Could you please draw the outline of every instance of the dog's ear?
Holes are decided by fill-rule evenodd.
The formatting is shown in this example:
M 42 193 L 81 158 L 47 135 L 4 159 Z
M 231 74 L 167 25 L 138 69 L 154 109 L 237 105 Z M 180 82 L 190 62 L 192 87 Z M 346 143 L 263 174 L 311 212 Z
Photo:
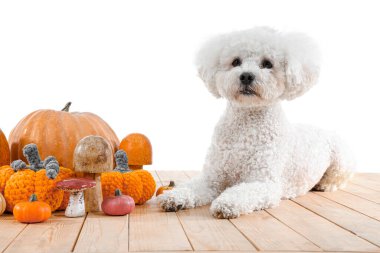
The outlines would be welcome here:
M 303 34 L 295 33 L 290 33 L 288 34 L 283 34 L 282 42 L 284 54 L 284 58 L 285 86 L 285 90 L 282 98 L 289 100 L 293 99 L 303 94 L 311 88 L 317 81 L 320 69 L 320 52 L 315 42 L 309 37 Z
M 214 76 L 215 72 L 210 69 L 204 68 L 206 67 L 199 66 L 198 68 L 198 72 L 199 76 L 203 81 L 205 84 L 207 88 L 216 98 L 220 98 L 221 97 L 217 89 L 215 80 Z
M 210 92 L 217 98 L 221 97 L 216 85 L 215 76 L 218 67 L 219 59 L 218 57 L 221 49 L 220 44 L 218 41 L 219 38 L 213 38 L 203 45 L 203 46 L 199 51 L 196 58 L 196 66 L 200 77 L 203 81 Z

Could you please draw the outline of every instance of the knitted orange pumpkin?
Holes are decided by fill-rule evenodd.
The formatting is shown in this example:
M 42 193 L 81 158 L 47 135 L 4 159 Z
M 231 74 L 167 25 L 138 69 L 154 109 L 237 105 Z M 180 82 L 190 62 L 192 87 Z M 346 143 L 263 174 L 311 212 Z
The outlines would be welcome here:
M 53 156 L 48 157 L 42 162 L 39 155 L 37 147 L 35 144 L 29 144 L 24 147 L 23 152 L 29 163 L 28 167 L 23 161 L 19 160 L 12 162 L 11 167 L 4 166 L 0 171 L 0 190 L 4 189 L 4 194 L 7 204 L 7 210 L 12 212 L 15 205 L 20 202 L 28 200 L 29 196 L 34 193 L 37 195 L 40 200 L 50 205 L 52 211 L 56 210 L 61 206 L 64 196 L 64 192 L 55 188 L 56 183 L 64 179 L 72 176 L 73 172 L 69 169 L 63 167 L 59 167 L 57 160 Z
M 115 153 L 116 168 L 112 172 L 108 172 L 102 173 L 101 178 L 103 198 L 104 197 L 114 196 L 115 189 L 121 189 L 123 193 L 132 197 L 136 204 L 143 204 L 153 196 L 155 189 L 155 182 L 151 174 L 147 171 L 140 170 L 138 171 L 133 171 L 128 168 L 128 159 L 126 154 L 124 150 L 120 150 Z
M 133 171 L 129 170 L 127 160 L 128 160 L 125 151 L 120 150 L 115 153 L 116 168 L 111 172 L 105 172 L 101 174 L 101 178 L 102 190 L 103 198 L 113 196 L 116 189 L 120 189 L 124 194 L 132 197 L 136 203 L 141 198 L 143 190 L 143 185 L 141 181 L 139 176 L 133 173 Z

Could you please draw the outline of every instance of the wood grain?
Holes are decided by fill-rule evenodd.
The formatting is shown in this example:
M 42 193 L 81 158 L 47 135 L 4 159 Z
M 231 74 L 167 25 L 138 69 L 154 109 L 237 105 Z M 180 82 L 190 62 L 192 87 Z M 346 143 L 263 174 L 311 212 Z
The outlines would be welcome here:
M 0 218 L 0 252 L 3 252 L 17 236 L 18 234 L 24 230 L 27 225 L 25 224 L 20 223 L 15 220 L 14 219 L 12 215 L 8 214 L 3 214 Z
M 241 216 L 240 218 L 231 220 L 231 221 L 259 250 L 270 251 L 282 250 L 291 251 L 321 251 L 320 248 L 302 236 L 285 225 L 265 211 L 257 211 L 251 214 Z
M 229 220 L 226 220 L 213 218 L 209 212 L 209 206 L 204 206 L 202 207 L 198 207 L 194 209 L 182 210 L 178 212 L 178 216 L 194 249 L 195 250 L 203 250 L 207 251 L 214 250 L 234 250 L 238 251 L 243 250 L 247 250 L 256 251 L 255 247 L 244 237 L 240 231 L 233 226 Z
M 283 200 L 279 207 L 266 210 L 272 215 L 305 237 L 324 250 L 329 251 L 372 251 L 379 250 L 379 248 L 372 244 L 346 230 L 310 211 L 289 200 Z
M 380 222 L 357 212 L 353 210 L 328 199 L 322 197 L 316 194 L 310 193 L 310 194 L 297 198 L 294 201 L 312 211 L 334 223 L 350 231 L 356 235 L 377 245 L 380 246 Z
M 128 251 L 128 216 L 107 216 L 102 212 L 98 213 L 88 213 L 86 220 L 76 244 L 74 252 L 97 252 L 101 253 L 106 252 L 124 252 Z
M 171 213 L 163 212 L 159 206 L 155 197 L 154 197 L 142 206 L 136 206 L 134 211 L 130 216 L 129 231 L 129 251 L 170 251 L 193 250 L 188 240 L 176 213 Z M 152 175 L 155 179 L 157 183 L 157 188 L 162 185 L 158 175 L 151 171 Z
M 137 206 L 134 211 L 130 216 L 129 251 L 163 251 L 186 250 L 193 250 L 178 219 L 176 213 L 170 213 L 164 212 L 159 208 L 155 199 L 153 199 L 141 206 Z
M 176 186 L 177 185 L 190 179 L 189 178 L 183 171 L 157 171 L 158 176 L 160 180 L 163 185 L 167 185 L 171 180 L 175 181 Z
M 63 213 L 56 213 L 47 221 L 43 223 L 29 224 L 15 239 L 4 252 L 30 252 L 37 253 L 42 252 L 51 253 L 70 252 L 75 244 L 78 235 L 85 217 L 73 218 L 66 218 Z
M 363 187 L 350 183 L 341 191 L 344 191 L 360 197 L 374 202 L 378 204 L 380 204 L 380 193 L 377 191 Z
M 209 206 L 204 206 L 202 207 L 198 207 L 194 209 L 182 210 L 177 212 L 178 217 L 195 251 L 196 250 L 255 250 L 255 248 L 230 221 L 217 219 L 213 218 L 209 212 Z M 158 171 L 158 175 L 163 182 L 167 182 L 173 180 L 180 183 L 190 179 L 188 175 L 185 172 L 179 171 L 175 173 L 170 172 Z
M 355 175 L 351 181 L 352 183 L 357 184 L 363 187 L 371 189 L 376 191 L 380 191 L 380 174 L 378 173 L 362 173 L 358 174 L 355 174 Z
M 378 220 L 379 222 L 380 220 L 380 205 L 371 201 L 362 198 L 343 191 L 339 191 L 335 192 L 316 192 L 316 194 L 329 199 L 340 204 L 350 208 L 368 216 Z M 380 192 L 378 192 L 378 195 L 380 195 Z M 379 237 L 380 239 L 380 235 L 379 233 Z

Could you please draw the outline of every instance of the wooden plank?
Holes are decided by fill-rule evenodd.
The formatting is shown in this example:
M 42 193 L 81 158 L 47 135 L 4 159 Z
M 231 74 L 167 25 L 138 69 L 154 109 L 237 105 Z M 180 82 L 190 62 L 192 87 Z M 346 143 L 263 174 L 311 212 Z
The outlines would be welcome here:
M 197 176 L 202 173 L 201 172 L 200 170 L 197 171 L 184 171 L 185 174 L 190 178 Z
M 355 184 L 349 183 L 346 187 L 341 190 L 355 195 L 360 197 L 374 202 L 378 204 L 380 204 L 380 193 L 371 189 L 366 188 Z
M 42 223 L 30 224 L 20 233 L 5 251 L 6 253 L 13 252 L 31 252 L 36 253 L 38 252 L 55 253 L 65 252 L 66 253 L 71 251 L 75 243 L 85 218 L 84 217 L 76 218 L 68 218 L 64 216 L 64 213 L 60 212 L 55 214 L 47 221 Z
M 183 171 L 157 171 L 158 176 L 160 179 L 163 185 L 167 185 L 171 180 L 174 180 L 177 185 L 190 179 L 189 178 Z
M 13 215 L 9 214 L 3 214 L 0 218 L 0 252 L 3 252 L 17 236 L 18 234 L 24 230 L 27 225 L 22 223 L 17 222 L 13 217 Z
M 176 213 L 170 212 L 163 212 L 158 205 L 155 198 L 154 198 L 141 206 L 136 206 L 135 210 L 130 214 L 129 233 L 129 251 L 170 251 L 193 250 L 178 219 Z
M 380 249 L 372 244 L 356 236 L 350 232 L 344 229 L 314 213 L 289 200 L 285 200 L 281 202 L 279 207 L 266 210 L 272 215 L 305 237 L 324 250 L 329 251 L 375 251 Z
M 129 251 L 162 251 L 166 250 L 170 251 L 193 250 L 188 240 L 180 222 L 176 214 L 174 213 L 163 212 L 159 206 L 155 196 L 149 201 L 141 206 L 137 206 L 133 213 L 130 216 L 129 231 Z M 160 187 L 162 184 L 158 175 L 152 172 L 152 174 L 156 181 L 156 188 Z
M 128 251 L 128 216 L 108 216 L 101 212 L 97 213 L 90 213 L 88 214 L 76 244 L 74 252 L 97 252 L 101 253 L 106 252 L 124 252 Z
M 334 223 L 352 232 L 358 236 L 375 244 L 380 247 L 380 222 L 341 205 L 337 203 L 326 198 L 324 198 L 316 194 L 310 193 L 306 195 L 295 199 L 294 201 L 312 211 Z
M 243 250 L 248 250 L 255 251 L 255 247 L 236 229 L 236 227 L 227 220 L 215 219 L 209 212 L 209 206 L 205 206 L 203 207 L 198 207 L 194 209 L 182 210 L 176 213 L 178 216 L 189 240 L 195 250 L 203 250 L 207 251 L 212 250 L 234 250 L 238 251 Z M 189 180 L 189 176 L 184 171 L 170 172 L 157 171 L 158 175 L 164 182 L 171 180 L 178 182 L 182 182 Z
M 209 212 L 209 206 L 204 206 L 202 207 L 198 207 L 194 209 L 182 210 L 178 212 L 178 216 L 195 251 L 196 250 L 204 251 L 221 250 L 229 250 L 238 251 L 245 250 L 256 251 L 255 247 L 232 225 L 229 220 L 219 219 L 214 219 Z
M 362 198 L 343 191 L 337 191 L 335 192 L 314 192 L 317 194 L 328 199 L 350 208 L 359 212 L 380 221 L 380 205 L 371 201 Z M 380 232 L 379 234 L 379 239 L 380 237 Z M 378 194 L 380 195 L 380 191 Z
M 237 219 L 232 219 L 231 221 L 259 250 L 270 251 L 282 250 L 289 251 L 321 251 L 320 248 L 302 236 L 285 225 L 265 211 L 257 211 L 248 215 L 244 215 Z
M 353 183 L 361 186 L 367 188 L 377 191 L 380 191 L 380 174 L 378 173 L 358 173 L 360 174 L 355 174 L 355 175 L 351 181 Z
M 231 251 L 227 250 L 229 251 L 190 251 L 193 253 L 209 253 L 207 252 L 214 253 L 248 253 L 253 251 Z M 265 251 L 265 253 L 315 253 L 315 251 Z M 189 251 L 166 251 L 164 252 L 158 251 L 154 253 L 189 253 Z M 354 252 L 340 251 L 323 251 L 323 253 L 352 253 Z M 147 252 L 147 251 L 138 253 L 152 253 L 152 251 Z M 365 252 L 359 252 L 362 253 L 367 253 Z

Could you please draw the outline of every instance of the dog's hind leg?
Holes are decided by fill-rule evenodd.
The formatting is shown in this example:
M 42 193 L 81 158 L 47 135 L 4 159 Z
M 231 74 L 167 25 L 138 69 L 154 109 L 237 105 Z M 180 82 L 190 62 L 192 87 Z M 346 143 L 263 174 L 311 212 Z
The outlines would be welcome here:
M 355 162 L 351 153 L 347 148 L 345 144 L 338 138 L 334 138 L 334 141 L 332 146 L 331 159 L 331 164 L 325 172 L 318 184 L 314 186 L 313 190 L 320 191 L 335 191 L 339 189 L 344 188 L 349 179 L 353 176 L 354 166 L 355 168 Z

